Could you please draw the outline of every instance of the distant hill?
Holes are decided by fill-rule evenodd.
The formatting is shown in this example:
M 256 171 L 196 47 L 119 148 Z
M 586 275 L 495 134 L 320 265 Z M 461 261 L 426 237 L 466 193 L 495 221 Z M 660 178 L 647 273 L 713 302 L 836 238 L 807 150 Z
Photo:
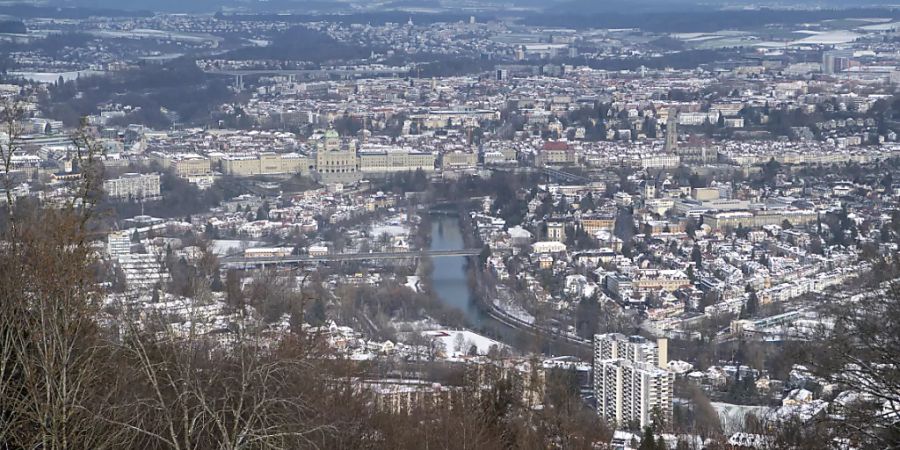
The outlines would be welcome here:
M 790 10 L 761 8 L 750 10 L 697 10 L 687 9 L 676 11 L 639 11 L 625 10 L 613 12 L 587 12 L 577 15 L 565 12 L 561 10 L 554 13 L 534 14 L 524 18 L 524 24 L 557 27 L 610 29 L 619 28 L 639 28 L 646 31 L 659 32 L 708 32 L 726 29 L 748 29 L 760 27 L 769 24 L 792 24 L 825 20 L 858 17 L 869 17 L 900 18 L 900 10 L 885 8 L 826 9 L 814 10 Z
M 136 15 L 141 16 L 149 15 L 148 10 L 144 9 L 141 11 L 136 10 L 127 12 L 116 8 L 106 9 L 96 8 L 79 5 L 73 5 L 74 2 L 64 1 L 56 2 L 67 6 L 57 6 L 26 4 L 22 3 L 0 4 L 0 15 L 9 16 L 18 19 L 32 18 L 36 17 L 64 19 L 81 19 L 93 16 L 111 17 L 132 16 Z
M 380 3 L 380 9 L 362 10 L 351 8 L 350 1 L 320 0 L 73 0 L 44 0 L 37 7 L 34 3 L 23 4 L 47 14 L 60 7 L 64 9 L 90 8 L 95 15 L 118 15 L 125 11 L 152 11 L 192 13 L 197 12 L 233 11 L 256 12 L 289 12 L 318 14 L 360 12 L 372 13 L 421 8 L 438 8 L 446 12 L 454 11 L 453 2 L 434 0 L 390 0 Z M 484 4 L 507 5 L 542 10 L 551 15 L 559 15 L 577 19 L 586 14 L 610 13 L 618 14 L 712 11 L 750 7 L 769 7 L 806 9 L 835 8 L 854 8 L 895 5 L 897 0 L 795 0 L 786 2 L 781 0 L 561 0 L 487 0 Z M 354 0 L 357 6 L 366 4 L 365 0 Z M 0 14 L 8 6 L 0 7 Z M 25 17 L 18 14 L 12 14 L 18 17 Z M 74 14 L 70 11 L 64 14 Z
M 287 30 L 275 36 L 271 45 L 264 47 L 248 47 L 232 51 L 226 54 L 225 58 L 238 60 L 255 59 L 288 60 L 304 60 L 318 63 L 330 60 L 337 60 L 363 58 L 368 57 L 372 49 L 360 47 L 339 42 L 324 33 L 301 26 L 297 26 Z
M 892 6 L 897 4 L 897 0 L 856 0 L 849 2 L 845 0 L 729 0 L 720 1 L 714 0 L 610 0 L 606 1 L 590 0 L 559 0 L 555 2 L 543 3 L 545 11 L 552 14 L 576 14 L 574 15 L 601 13 L 623 14 L 646 13 L 691 12 L 704 11 L 708 12 L 721 11 L 733 12 L 747 8 L 760 9 L 766 8 L 783 10 L 788 9 L 800 10 L 837 9 L 851 9 Z M 532 0 L 519 0 L 529 2 Z
M 14 33 L 19 34 L 26 33 L 27 29 L 24 23 L 20 20 L 13 18 L 4 17 L 0 17 L 0 33 Z

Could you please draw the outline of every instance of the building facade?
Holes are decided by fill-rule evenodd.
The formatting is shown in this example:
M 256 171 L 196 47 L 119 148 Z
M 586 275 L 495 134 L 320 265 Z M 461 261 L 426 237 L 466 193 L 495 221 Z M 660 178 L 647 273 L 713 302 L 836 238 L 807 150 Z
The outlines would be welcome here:
M 547 231 L 547 239 L 551 241 L 562 242 L 566 242 L 566 236 L 565 223 L 563 222 L 552 221 L 546 223 Z
M 538 154 L 537 159 L 538 166 L 569 165 L 576 163 L 576 152 L 566 142 L 545 142 Z
M 745 228 L 758 228 L 770 225 L 781 225 L 786 221 L 795 226 L 800 226 L 815 222 L 818 218 L 818 212 L 809 210 L 773 210 L 769 211 L 753 211 L 711 212 L 703 214 L 703 223 L 710 226 L 714 230 Z
M 117 199 L 149 199 L 159 197 L 161 193 L 160 180 L 160 175 L 156 173 L 150 174 L 126 173 L 119 178 L 104 181 L 104 190 L 110 198 Z
M 473 152 L 454 151 L 442 154 L 441 166 L 443 171 L 476 169 L 479 156 Z
M 672 415 L 674 374 L 664 368 L 668 365 L 667 354 L 667 340 L 661 339 L 655 343 L 639 336 L 628 337 L 620 334 L 605 334 L 594 336 L 594 388 L 598 414 L 606 420 L 621 426 L 637 425 L 642 428 L 650 425 L 657 416 L 669 421 Z
M 364 148 L 359 151 L 359 164 L 360 170 L 364 173 L 389 173 L 421 170 L 427 173 L 435 172 L 435 158 L 433 154 L 429 152 L 422 152 L 409 149 L 397 148 L 371 148 Z
M 295 153 L 279 154 L 268 152 L 252 155 L 232 155 L 226 156 L 221 159 L 222 172 L 228 175 L 241 176 L 292 174 L 305 174 L 309 172 L 310 159 L 303 155 Z
M 161 165 L 170 169 L 178 176 L 184 178 L 192 176 L 207 174 L 211 172 L 211 163 L 209 158 L 196 154 L 188 154 L 158 155 L 156 158 Z
M 677 133 L 678 117 L 678 111 L 675 110 L 670 111 L 667 119 L 666 128 L 665 151 L 669 153 L 675 153 L 678 149 L 678 137 Z
M 325 183 L 339 183 L 350 184 L 358 182 L 363 178 L 359 166 L 359 161 L 355 149 L 343 145 L 337 132 L 333 130 L 328 130 L 323 138 L 318 144 L 315 158 L 316 174 L 318 179 Z

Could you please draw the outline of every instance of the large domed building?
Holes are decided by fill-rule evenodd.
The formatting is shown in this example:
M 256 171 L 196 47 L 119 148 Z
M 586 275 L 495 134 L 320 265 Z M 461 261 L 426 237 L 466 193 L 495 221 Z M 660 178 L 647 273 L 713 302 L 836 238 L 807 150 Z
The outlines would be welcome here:
M 343 143 L 337 131 L 329 128 L 317 145 L 315 158 L 316 164 L 316 175 L 319 181 L 326 183 L 338 183 L 351 184 L 360 181 L 363 177 L 360 168 L 356 149 L 349 143 Z

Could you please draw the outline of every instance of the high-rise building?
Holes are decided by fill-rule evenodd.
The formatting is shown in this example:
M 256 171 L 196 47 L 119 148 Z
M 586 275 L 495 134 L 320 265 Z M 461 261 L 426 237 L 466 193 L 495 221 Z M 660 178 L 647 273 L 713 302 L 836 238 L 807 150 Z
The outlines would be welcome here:
M 661 339 L 655 343 L 639 336 L 628 337 L 621 334 L 605 334 L 594 336 L 594 388 L 598 414 L 608 421 L 621 425 L 634 424 L 644 427 L 652 423 L 657 414 L 668 420 L 672 414 L 672 392 L 675 375 L 667 369 L 667 340 Z
M 160 256 L 152 253 L 144 254 L 138 254 L 130 253 L 117 255 L 117 266 L 123 275 L 126 286 L 129 290 L 145 291 L 152 288 L 162 286 L 171 280 L 170 276 Z
M 822 68 L 823 74 L 832 75 L 843 71 L 850 67 L 851 62 L 853 55 L 852 51 L 847 51 L 835 50 L 833 51 L 827 51 L 823 53 Z

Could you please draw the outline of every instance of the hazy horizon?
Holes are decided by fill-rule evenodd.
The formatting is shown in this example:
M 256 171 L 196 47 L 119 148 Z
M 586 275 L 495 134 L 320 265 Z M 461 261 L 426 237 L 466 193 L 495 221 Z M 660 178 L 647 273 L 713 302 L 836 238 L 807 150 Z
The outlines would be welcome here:
M 606 12 L 624 14 L 652 12 L 683 11 L 687 8 L 707 10 L 761 8 L 810 9 L 826 8 L 835 9 L 882 7 L 893 4 L 890 0 L 867 0 L 850 4 L 837 0 L 797 1 L 792 2 L 772 1 L 730 0 L 723 2 L 711 2 L 707 0 L 642 0 L 628 1 L 618 0 L 598 2 L 591 0 L 555 0 L 539 1 L 535 0 L 489 1 L 462 4 L 437 0 L 398 0 L 379 3 L 377 7 L 368 6 L 365 2 L 345 0 L 275 0 L 259 1 L 237 0 L 193 0 L 189 2 L 174 0 L 48 0 L 26 1 L 0 2 L 0 7 L 17 6 L 90 8 L 129 11 L 170 12 L 205 12 L 228 11 L 258 12 L 323 13 L 350 13 L 400 11 L 427 12 L 461 12 L 506 11 L 515 12 L 542 11 L 553 14 Z

